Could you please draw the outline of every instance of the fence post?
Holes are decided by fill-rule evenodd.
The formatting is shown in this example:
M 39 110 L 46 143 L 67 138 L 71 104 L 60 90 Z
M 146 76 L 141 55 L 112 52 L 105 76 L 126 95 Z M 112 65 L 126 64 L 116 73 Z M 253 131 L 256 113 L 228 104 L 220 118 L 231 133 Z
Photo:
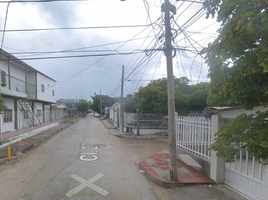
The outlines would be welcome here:
M 120 115 L 119 110 L 119 106 L 117 109 L 117 127 L 119 127 L 119 113 Z
M 211 178 L 217 183 L 223 183 L 224 181 L 224 177 L 225 165 L 223 162 L 222 158 L 217 157 L 215 151 L 211 151 L 211 165 L 210 178 Z M 211 143 L 214 143 L 215 138 L 214 136 L 217 131 L 224 125 L 224 120 L 218 115 L 212 115 L 211 118 Z
M 140 119 L 138 118 L 140 118 L 139 114 L 139 110 L 141 109 L 136 109 L 137 115 L 137 135 L 140 135 Z

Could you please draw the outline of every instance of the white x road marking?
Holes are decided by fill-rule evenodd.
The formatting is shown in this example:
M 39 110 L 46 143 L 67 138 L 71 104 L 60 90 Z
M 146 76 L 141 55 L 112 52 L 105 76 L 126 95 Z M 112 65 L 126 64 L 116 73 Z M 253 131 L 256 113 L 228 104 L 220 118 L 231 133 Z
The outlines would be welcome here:
M 99 174 L 93 177 L 87 181 L 80 177 L 74 174 L 70 176 L 83 184 L 81 184 L 81 185 L 72 190 L 65 194 L 69 197 L 69 198 L 80 191 L 81 190 L 85 188 L 86 187 L 88 187 L 103 195 L 104 196 L 105 196 L 109 193 L 108 192 L 97 186 L 92 183 L 97 180 L 103 176 L 104 176 L 103 174 L 99 173 Z

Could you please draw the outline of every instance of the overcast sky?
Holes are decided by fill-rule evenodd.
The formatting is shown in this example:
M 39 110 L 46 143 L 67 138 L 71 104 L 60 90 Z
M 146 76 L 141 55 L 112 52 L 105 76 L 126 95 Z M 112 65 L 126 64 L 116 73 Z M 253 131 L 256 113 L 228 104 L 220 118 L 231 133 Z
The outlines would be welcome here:
M 85 1 L 27 2 L 19 3 L 11 2 L 9 6 L 6 24 L 6 30 L 3 43 L 3 49 L 17 57 L 36 69 L 57 81 L 56 95 L 58 99 L 66 98 L 73 99 L 89 99 L 95 93 L 100 93 L 114 97 L 119 97 L 121 92 L 122 65 L 125 65 L 124 82 L 124 96 L 135 93 L 140 86 L 145 86 L 152 80 L 167 77 L 165 59 L 163 51 L 164 41 L 164 21 L 161 6 L 164 0 L 128 0 L 124 1 L 116 0 L 89 0 Z M 173 60 L 175 77 L 185 76 L 191 80 L 191 85 L 207 80 L 207 67 L 202 59 L 197 53 L 217 36 L 218 23 L 211 19 L 207 19 L 200 3 L 195 3 L 173 0 L 172 3 L 176 6 L 177 12 L 172 21 L 173 45 L 177 50 Z M 0 0 L 0 37 L 2 41 L 7 4 Z

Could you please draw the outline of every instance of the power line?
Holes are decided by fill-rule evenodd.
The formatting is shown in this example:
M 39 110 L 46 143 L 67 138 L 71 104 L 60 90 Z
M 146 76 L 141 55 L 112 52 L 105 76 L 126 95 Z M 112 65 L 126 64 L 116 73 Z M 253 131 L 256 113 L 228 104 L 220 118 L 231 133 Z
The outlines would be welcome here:
M 146 61 L 146 56 L 143 57 L 136 66 L 132 71 L 132 69 L 132 68 L 139 59 L 140 59 L 141 55 L 140 55 L 128 70 L 126 73 L 129 73 L 127 72 L 131 71 L 128 75 L 127 78 L 129 78 L 134 71 L 138 69 L 144 62 L 142 61 Z M 113 96 L 120 88 L 121 84 L 122 83 L 118 82 L 110 94 L 110 96 Z M 156 34 L 155 37 L 149 44 L 148 44 L 146 48 L 150 48 L 149 47 L 155 40 L 156 39 L 158 38 Z M 140 49 L 145 43 L 145 41 L 149 38 L 147 37 L 140 46 Z M 126 67 L 132 62 L 136 55 L 131 59 L 131 61 L 126 66 Z M 160 16 L 154 23 L 154 24 L 162 18 Z M 151 28 L 153 28 L 148 35 L 148 37 L 153 30 L 154 32 L 154 27 Z M 153 51 L 149 51 L 151 52 L 149 56 L 154 53 L 153 52 Z M 124 83 L 124 84 L 125 85 L 127 82 Z M 152 50 L 152 48 L 150 49 Z M 159 36 L 159 33 L 158 34 Z
M 35 60 L 50 59 L 67 58 L 73 58 L 90 57 L 96 57 L 107 56 L 124 55 L 128 55 L 135 54 L 144 53 L 148 51 L 152 51 L 150 50 L 142 50 L 144 51 L 140 51 L 124 52 L 126 53 L 121 52 L 105 54 L 98 54 L 82 55 L 67 56 L 63 56 L 47 57 L 43 57 L 29 58 L 9 59 L 10 60 Z M 114 49 L 113 51 L 115 51 Z
M 119 28 L 135 28 L 151 26 L 153 24 L 148 24 L 150 25 L 130 25 L 112 26 L 103 26 L 85 27 L 67 27 L 51 28 L 33 29 L 20 29 L 0 30 L 0 32 L 26 32 L 43 31 L 47 31 L 64 30 L 78 30 L 95 29 L 102 29 Z
M 87 0 L 11 0 L 9 1 L 0 1 L 0 3 L 39 3 L 54 2 L 74 2 L 85 1 L 89 1 Z
M 79 74 L 80 74 L 93 66 L 105 59 L 109 54 L 107 54 L 107 55 L 101 58 L 95 62 L 84 69 L 73 75 L 66 79 L 62 81 L 57 83 L 57 84 L 50 86 L 53 87 L 57 85 L 61 84 L 74 77 L 78 75 Z M 145 28 L 145 29 L 141 31 L 137 34 L 135 35 L 130 39 L 123 44 L 118 47 L 115 51 L 116 51 L 127 43 L 132 40 L 139 35 L 145 31 L 148 27 Z

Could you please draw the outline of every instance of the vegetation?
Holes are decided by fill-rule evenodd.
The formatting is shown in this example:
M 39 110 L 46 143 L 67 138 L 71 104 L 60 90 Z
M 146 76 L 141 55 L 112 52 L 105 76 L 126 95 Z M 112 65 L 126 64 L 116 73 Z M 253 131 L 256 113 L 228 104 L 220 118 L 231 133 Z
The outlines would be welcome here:
M 209 76 L 211 79 L 210 89 L 207 102 L 209 106 L 243 105 L 245 109 L 251 109 L 257 105 L 267 106 L 268 102 L 268 50 L 267 46 L 268 42 L 268 0 L 205 0 L 204 5 L 207 11 L 207 17 L 212 16 L 216 16 L 221 25 L 218 38 L 206 48 L 202 51 L 206 54 L 206 61 L 210 68 Z M 234 156 L 242 148 L 246 149 L 260 158 L 267 158 L 268 148 L 267 140 L 268 136 L 267 117 L 267 112 L 259 112 L 252 115 L 242 115 L 229 122 L 216 133 L 216 142 L 212 145 L 212 149 L 216 151 L 218 156 L 222 157 L 226 161 L 232 161 Z
M 90 103 L 87 101 L 83 99 L 80 99 L 78 103 L 77 101 L 76 107 L 78 112 L 81 113 L 83 114 L 81 115 L 83 115 L 88 112 L 88 110 L 90 107 Z
M 91 96 L 92 100 L 91 106 L 90 107 L 93 111 L 98 112 L 100 112 L 100 95 L 99 95 L 95 93 L 94 92 L 94 96 Z M 106 96 L 102 95 L 101 98 L 102 105 L 102 109 L 103 109 L 107 106 L 111 106 L 117 101 L 115 100 L 117 99 Z
M 6 109 L 6 105 L 5 104 L 2 96 L 0 92 L 0 114 L 3 114 L 4 109 Z
M 218 38 L 205 49 L 206 61 L 210 68 L 209 76 L 211 79 L 211 85 L 208 100 L 208 106 L 242 105 L 247 109 L 252 109 L 253 106 L 261 104 L 266 106 L 268 102 L 268 54 L 268 22 L 268 13 L 267 11 L 268 1 L 264 0 L 212 0 L 206 0 L 204 4 L 208 14 L 213 16 L 217 15 L 217 19 L 221 24 Z
M 240 150 L 245 149 L 249 151 L 252 155 L 264 160 L 268 160 L 268 139 L 267 135 L 268 131 L 268 111 L 263 112 L 257 112 L 254 114 L 249 115 L 243 114 L 239 116 L 235 119 L 230 121 L 224 126 L 216 133 L 216 141 L 212 145 L 212 149 L 217 151 L 217 156 L 222 157 L 225 162 L 234 162 L 234 157 Z
M 154 80 L 147 86 L 139 89 L 139 91 L 135 93 L 133 97 L 130 101 L 126 102 L 125 107 L 126 112 L 136 112 L 136 109 L 140 109 L 140 113 L 148 113 L 161 114 L 168 115 L 168 108 L 167 101 L 168 97 L 167 90 L 167 78 L 161 78 L 163 79 Z M 208 83 L 202 83 L 195 85 L 189 85 L 189 80 L 184 77 L 174 79 L 175 100 L 176 112 L 180 115 L 185 115 L 192 111 L 203 111 L 206 105 L 207 91 Z

